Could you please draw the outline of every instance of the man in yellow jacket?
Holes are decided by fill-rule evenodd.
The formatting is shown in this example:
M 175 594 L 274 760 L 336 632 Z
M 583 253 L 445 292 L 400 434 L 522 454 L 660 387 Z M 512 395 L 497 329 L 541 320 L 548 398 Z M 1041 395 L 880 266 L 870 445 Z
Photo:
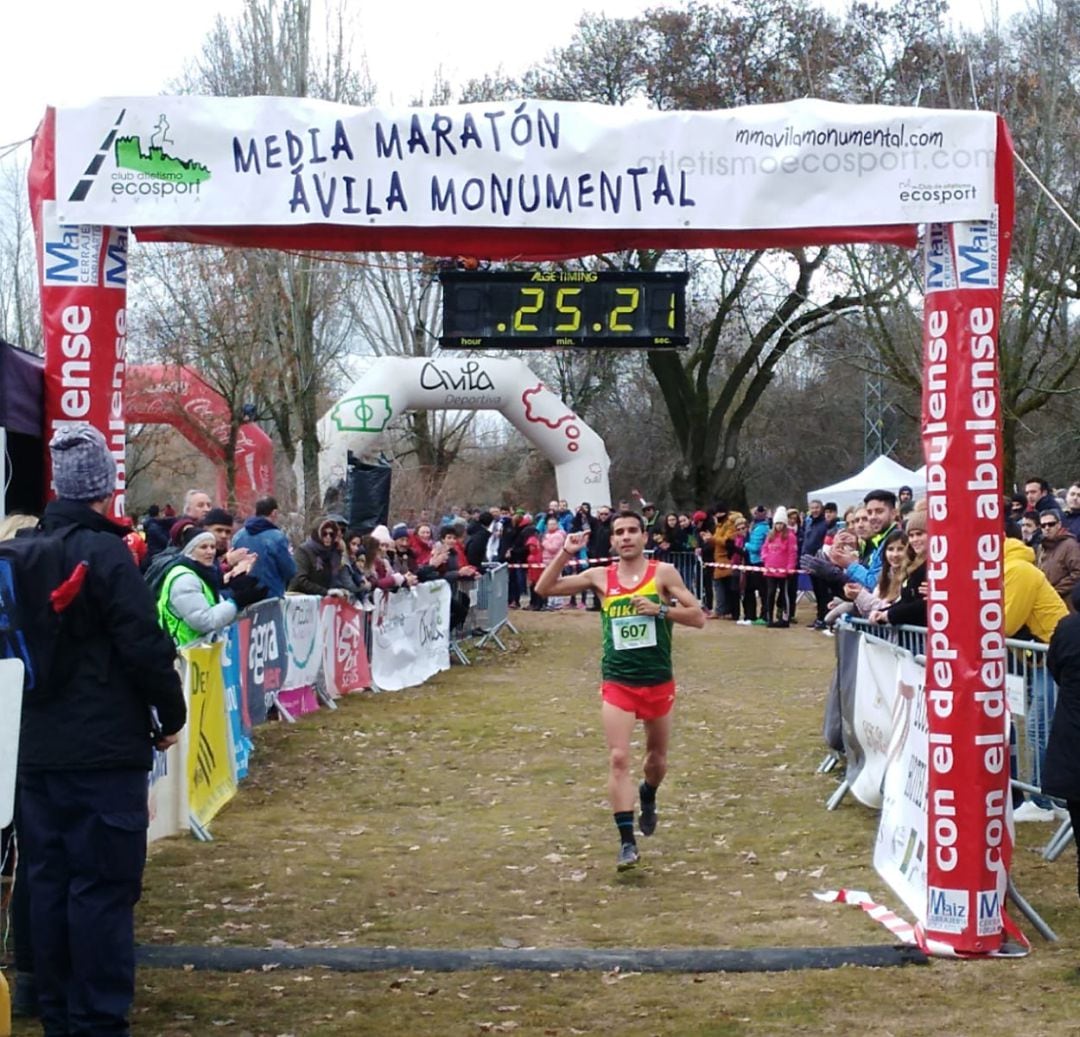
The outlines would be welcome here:
M 1033 549 L 1024 543 L 1018 523 L 1007 521 L 1003 553 L 1004 635 L 1047 644 L 1057 625 L 1068 613 L 1064 601 L 1037 566 Z M 1025 722 L 1027 748 L 1032 760 L 1032 770 L 1023 777 L 1038 787 L 1040 783 L 1054 701 L 1053 681 L 1045 666 L 1045 657 L 1041 653 L 1033 655 L 1027 669 L 1029 676 Z M 1035 795 L 1014 812 L 1014 820 L 1053 820 L 1052 803 L 1046 797 Z

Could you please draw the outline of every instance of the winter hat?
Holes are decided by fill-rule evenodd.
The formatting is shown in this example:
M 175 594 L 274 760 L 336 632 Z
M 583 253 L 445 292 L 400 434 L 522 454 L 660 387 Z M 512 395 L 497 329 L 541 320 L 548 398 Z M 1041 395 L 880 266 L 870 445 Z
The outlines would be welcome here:
M 183 537 L 185 531 L 196 525 L 195 520 L 189 516 L 181 516 L 170 526 L 169 535 L 170 542 L 176 546 L 181 546 Z
M 408 526 L 404 523 L 400 523 L 395 525 L 391 531 L 391 535 L 394 540 L 408 536 Z
M 758 504 L 753 510 L 752 514 L 755 519 L 762 519 L 767 517 L 767 510 L 764 505 Z
M 182 555 L 187 558 L 194 559 L 194 551 L 200 546 L 207 543 L 216 544 L 216 539 L 213 533 L 209 531 L 201 531 L 192 536 L 184 546 L 182 550 Z
M 391 534 L 385 525 L 379 524 L 371 531 L 370 536 L 376 540 L 379 544 L 388 544 L 392 542 Z
M 109 496 L 115 488 L 117 472 L 116 462 L 109 451 L 105 438 L 99 430 L 87 423 L 60 428 L 50 442 L 53 480 L 58 497 L 76 501 L 90 501 L 103 499 Z
M 693 522 L 698 523 L 705 521 L 708 517 L 705 511 L 699 510 L 693 513 L 692 520 Z
M 224 509 L 219 507 L 215 507 L 208 512 L 201 521 L 201 526 L 222 525 L 226 525 L 231 527 L 234 523 L 234 517 Z
M 927 513 L 925 509 L 916 509 L 909 513 L 906 519 L 905 526 L 906 531 L 916 530 L 927 531 Z
M 787 508 L 783 506 L 777 506 L 774 511 L 773 516 L 773 526 L 780 524 L 787 526 L 788 524 Z

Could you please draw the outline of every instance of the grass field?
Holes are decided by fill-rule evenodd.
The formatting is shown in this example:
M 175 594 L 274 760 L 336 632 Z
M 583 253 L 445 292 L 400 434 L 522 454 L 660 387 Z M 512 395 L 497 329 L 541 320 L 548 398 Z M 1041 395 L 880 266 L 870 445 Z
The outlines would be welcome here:
M 138 929 L 140 943 L 293 947 L 505 948 L 796 947 L 889 943 L 890 936 L 855 908 L 819 904 L 813 890 L 854 886 L 900 908 L 869 865 L 877 815 L 849 799 L 832 814 L 822 806 L 838 778 L 818 775 L 822 702 L 832 667 L 832 641 L 804 628 L 769 630 L 718 623 L 676 633 L 678 697 L 670 774 L 660 793 L 657 835 L 641 840 L 643 867 L 620 876 L 613 868 L 618 838 L 605 800 L 606 772 L 597 689 L 598 620 L 590 613 L 525 614 L 514 614 L 522 634 L 508 655 L 493 653 L 413 691 L 349 697 L 338 710 L 259 730 L 251 776 L 212 826 L 213 843 L 175 838 L 152 847 Z M 629 1035 L 905 1034 L 1078 1034 L 1076 935 L 1080 929 L 1074 852 L 1048 865 L 1037 854 L 1052 828 L 1020 824 L 1014 872 L 1018 886 L 1063 939 L 1051 946 L 1029 931 L 1034 949 L 1027 959 L 763 974 L 666 974 L 504 971 L 352 973 L 274 970 L 237 974 L 142 969 L 133 1033 L 170 1035 L 561 1035 L 614 1033 Z

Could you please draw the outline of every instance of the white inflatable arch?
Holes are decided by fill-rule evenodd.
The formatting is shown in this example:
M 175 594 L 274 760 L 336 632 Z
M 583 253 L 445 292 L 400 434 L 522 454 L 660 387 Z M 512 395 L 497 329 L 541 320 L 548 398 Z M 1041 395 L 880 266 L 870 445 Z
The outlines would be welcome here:
M 409 409 L 497 410 L 550 460 L 555 470 L 558 496 L 574 507 L 586 500 L 595 505 L 609 502 L 609 459 L 602 439 L 545 386 L 523 361 L 516 359 L 383 357 L 324 415 L 319 424 L 321 491 L 325 490 L 345 477 L 348 450 L 359 456 L 373 445 L 393 419 Z

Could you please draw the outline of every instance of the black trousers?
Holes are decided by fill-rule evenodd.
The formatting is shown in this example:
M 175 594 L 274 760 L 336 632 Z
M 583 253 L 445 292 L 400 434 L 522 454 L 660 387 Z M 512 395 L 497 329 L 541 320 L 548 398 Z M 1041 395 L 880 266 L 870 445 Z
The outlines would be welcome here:
M 91 771 L 20 772 L 19 779 L 19 830 L 22 849 L 26 852 L 34 942 L 35 973 L 45 1035 L 128 1035 L 128 1016 L 134 995 L 134 907 L 140 896 L 148 827 L 148 774 L 140 769 Z

